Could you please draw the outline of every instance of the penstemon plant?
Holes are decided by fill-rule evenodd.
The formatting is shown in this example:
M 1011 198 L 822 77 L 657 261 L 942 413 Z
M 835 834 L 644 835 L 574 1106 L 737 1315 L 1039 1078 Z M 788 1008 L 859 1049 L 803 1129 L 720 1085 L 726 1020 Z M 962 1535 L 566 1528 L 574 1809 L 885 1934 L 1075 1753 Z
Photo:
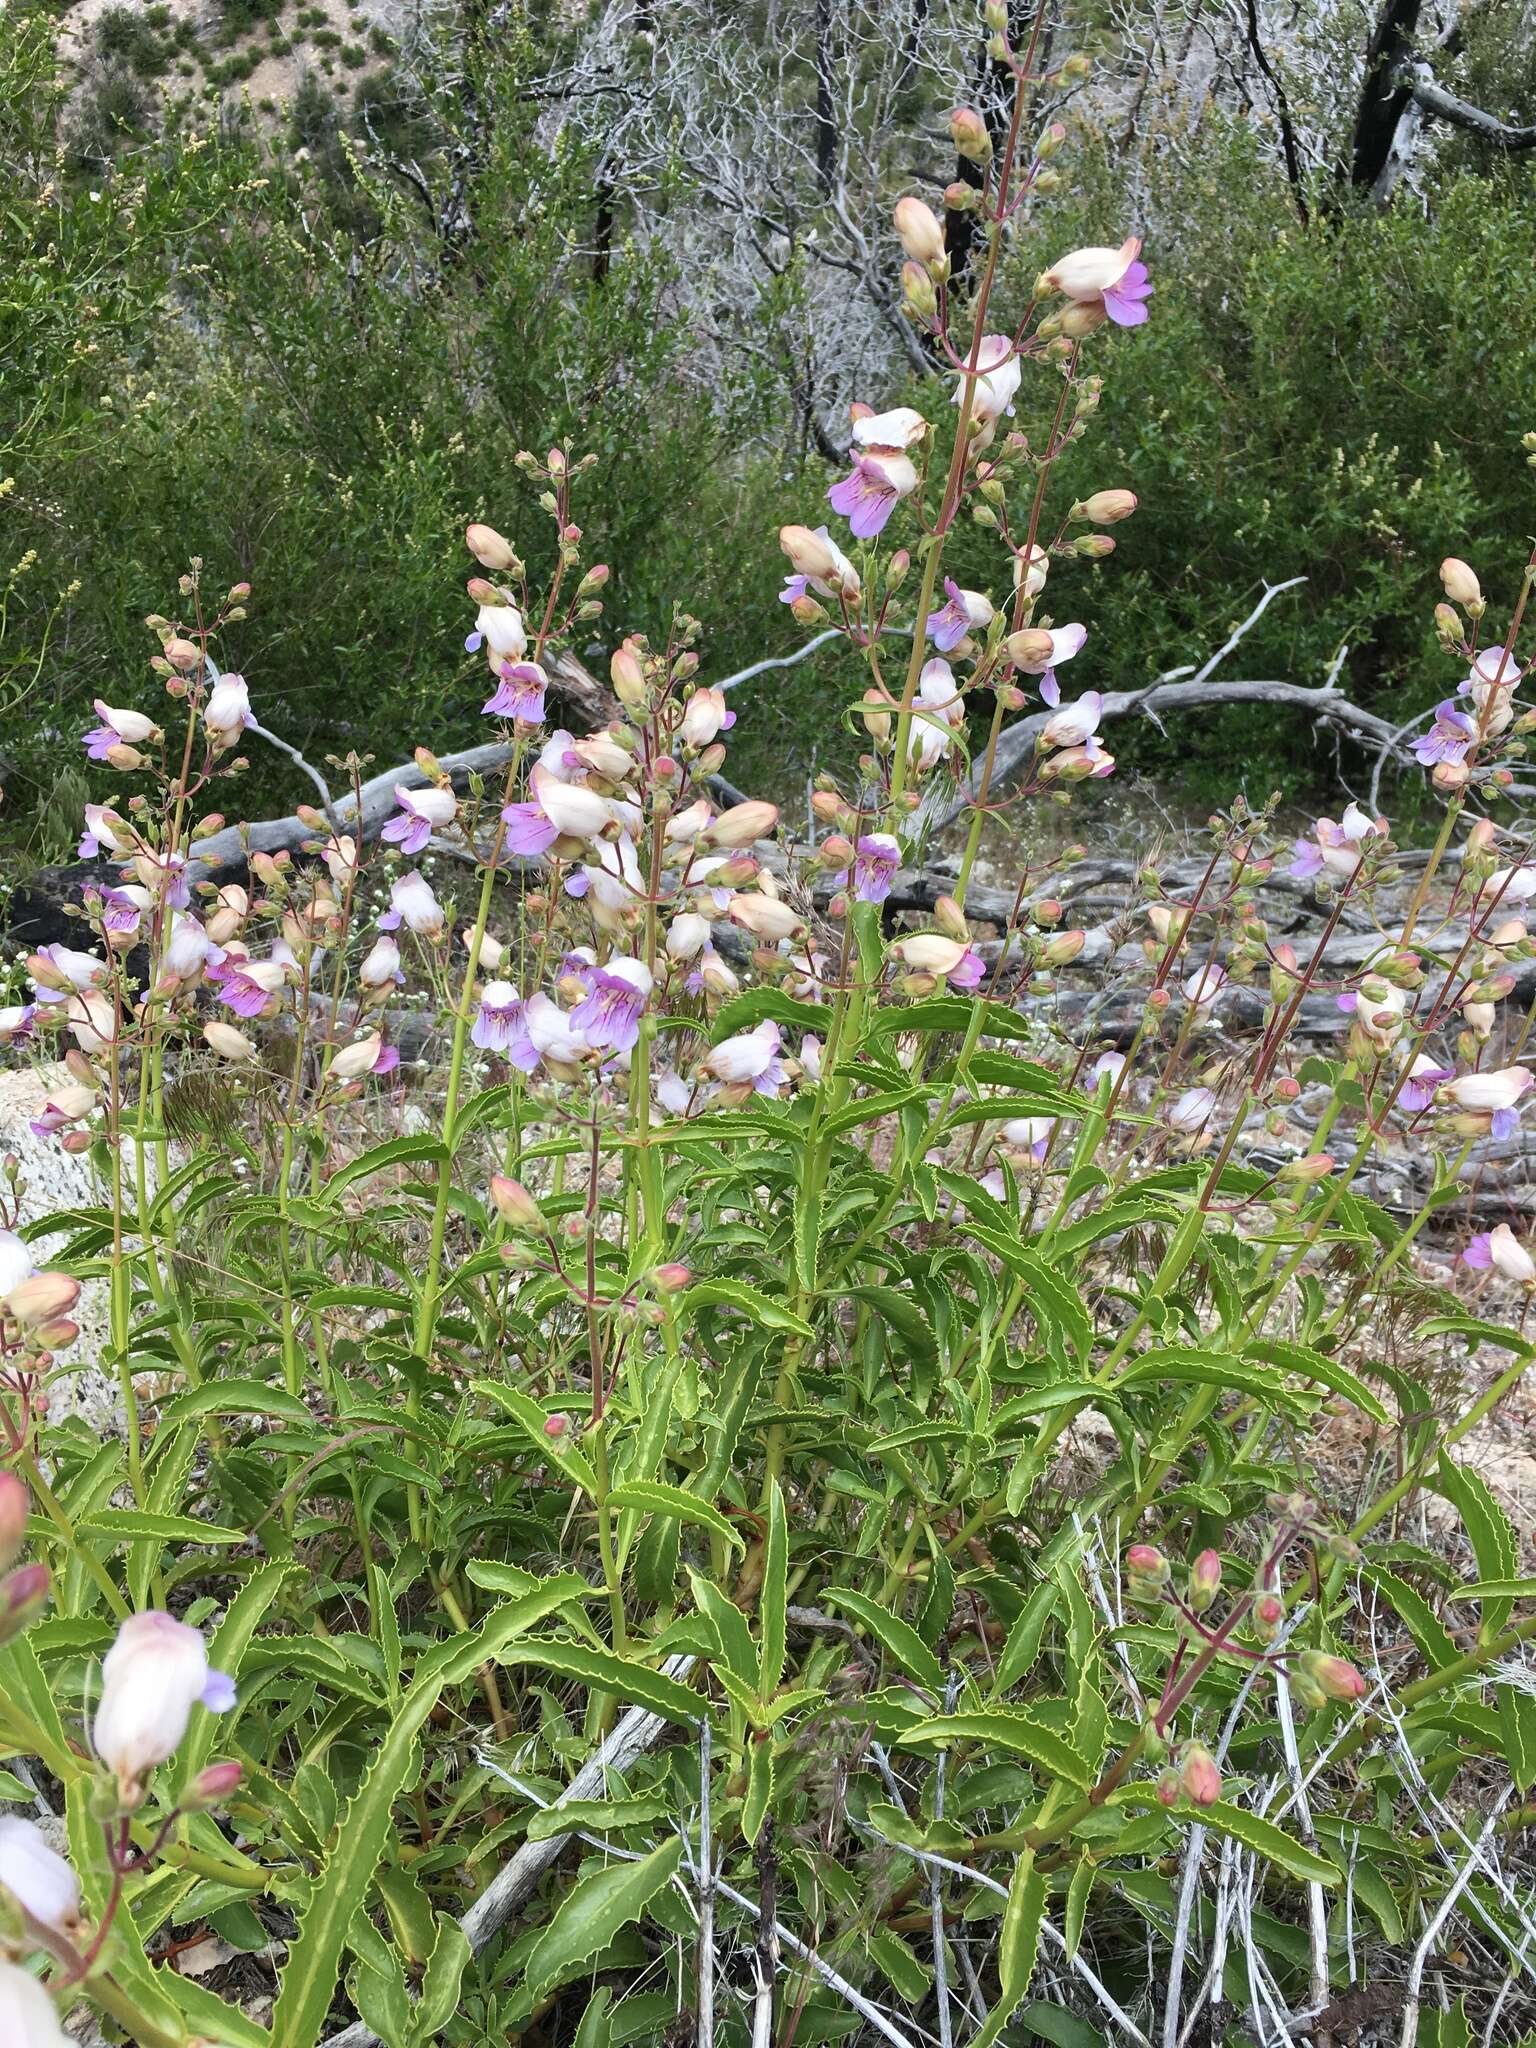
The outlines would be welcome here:
M 844 637 L 857 772 L 816 787 L 812 845 L 722 779 L 733 709 L 702 677 L 697 620 L 617 646 L 608 722 L 581 735 L 552 725 L 562 652 L 602 616 L 608 571 L 583 555 L 581 460 L 558 448 L 520 463 L 553 536 L 546 582 L 492 526 L 470 525 L 472 654 L 488 663 L 487 746 L 415 764 L 299 814 L 298 844 L 223 820 L 255 709 L 218 652 L 247 620 L 246 586 L 213 600 L 198 562 L 157 632 L 158 709 L 100 705 L 86 753 L 120 782 L 87 810 L 78 944 L 42 947 L 0 1039 L 55 1056 L 34 1133 L 95 1167 L 99 1203 L 40 1215 L 15 1157 L 0 1191 L 0 1741 L 0 2011 L 6 2043 L 53 2048 L 75 2003 L 144 2048 L 315 2048 L 315 2043 L 922 2041 L 1263 2039 L 1356 1984 L 1424 1978 L 1421 1931 L 1465 1910 L 1515 1984 L 1531 1913 L 1489 1830 L 1536 1781 L 1535 1585 L 1490 1485 L 1454 1453 L 1520 1383 L 1532 1346 L 1415 1262 L 1478 1147 L 1513 1135 L 1532 1076 L 1501 1009 L 1529 948 L 1530 840 L 1492 817 L 1516 782 L 1530 564 L 1501 633 L 1467 564 L 1446 561 L 1438 637 L 1468 679 L 1418 746 L 1445 819 L 1410 888 L 1386 820 L 1353 803 L 1297 843 L 1285 879 L 1324 913 L 1303 949 L 1270 930 L 1266 891 L 1282 877 L 1272 809 L 1216 815 L 1194 875 L 1142 870 L 1133 920 L 1105 937 L 1064 925 L 1077 848 L 1029 856 L 1029 816 L 1112 774 L 1097 691 L 1064 702 L 1057 678 L 1089 636 L 1047 609 L 1052 580 L 1110 552 L 1129 489 L 1059 503 L 1057 462 L 1092 430 L 1101 333 L 1142 323 L 1151 290 L 1135 236 L 1050 261 L 1022 306 L 1002 304 L 1023 201 L 1049 192 L 1064 129 L 1026 141 L 1034 92 L 1078 77 L 988 0 L 992 54 L 1015 84 L 1004 136 L 963 108 L 951 133 L 978 176 L 943 195 L 979 217 L 973 292 L 953 291 L 941 220 L 914 194 L 895 207 L 904 299 L 954 404 L 853 410 L 851 471 L 828 494 L 847 530 L 786 526 L 789 610 Z M 59 1411 L 84 1286 L 101 1295 L 122 1427 L 101 1437 Z M 1536 1259 L 1504 1222 L 1464 1251 L 1494 1290 L 1536 1291 Z M 1001 602 L 945 573 L 962 518 L 996 537 Z M 1404 1152 L 1427 1162 L 1411 1214 L 1372 1199 L 1375 1166 Z M 976 879 L 987 820 L 1027 848 L 1011 890 Z M 1435 1496 L 1466 1554 L 1416 1541 L 1405 1510 Z M 1438 1344 L 1463 1376 L 1449 1413 L 1424 1363 Z M 1319 1005 L 1340 1027 L 1337 1057 L 1307 1049 Z M 1218 1022 L 1244 993 L 1260 1014 L 1240 1044 Z M 1104 989 L 1085 1007 L 1068 982 L 1108 954 Z M 212 1939 L 215 1978 L 177 1966 Z M 957 863 L 927 866 L 954 821 Z

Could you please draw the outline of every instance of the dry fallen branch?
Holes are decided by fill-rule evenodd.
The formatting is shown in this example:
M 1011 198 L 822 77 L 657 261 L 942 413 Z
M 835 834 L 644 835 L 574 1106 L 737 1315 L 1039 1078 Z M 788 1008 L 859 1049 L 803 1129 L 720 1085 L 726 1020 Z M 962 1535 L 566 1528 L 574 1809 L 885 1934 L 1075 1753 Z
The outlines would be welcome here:
M 564 1833 L 534 1843 L 524 1842 L 458 1922 L 474 1954 L 481 1953 L 510 1918 L 534 1893 L 547 1870 L 556 1862 L 573 1837 Z M 606 1791 L 609 1774 L 620 1772 L 659 1741 L 669 1724 L 660 1716 L 635 1706 L 627 1711 L 601 1745 L 576 1774 L 556 1805 L 600 1796 Z M 377 2048 L 378 2037 L 361 2021 L 328 2038 L 321 2048 Z M 684 1654 L 667 1660 L 661 1668 L 665 1676 L 680 1680 L 686 1677 L 695 1659 Z

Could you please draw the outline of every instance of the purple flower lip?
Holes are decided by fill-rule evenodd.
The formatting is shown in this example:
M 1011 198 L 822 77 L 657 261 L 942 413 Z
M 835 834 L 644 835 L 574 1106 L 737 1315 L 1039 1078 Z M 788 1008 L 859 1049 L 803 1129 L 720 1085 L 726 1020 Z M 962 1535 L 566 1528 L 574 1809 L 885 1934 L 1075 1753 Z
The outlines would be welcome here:
M 536 801 L 509 804 L 500 815 L 507 828 L 505 842 L 509 851 L 526 856 L 542 855 L 560 837 L 559 830 Z
M 385 825 L 381 833 L 381 838 L 397 845 L 408 855 L 419 854 L 429 843 L 432 831 L 431 823 L 420 815 L 402 811 Z
M 1131 263 L 1122 279 L 1102 294 L 1106 315 L 1114 323 L 1124 328 L 1143 324 L 1148 317 L 1148 309 L 1145 302 L 1153 292 L 1146 266 L 1138 259 Z

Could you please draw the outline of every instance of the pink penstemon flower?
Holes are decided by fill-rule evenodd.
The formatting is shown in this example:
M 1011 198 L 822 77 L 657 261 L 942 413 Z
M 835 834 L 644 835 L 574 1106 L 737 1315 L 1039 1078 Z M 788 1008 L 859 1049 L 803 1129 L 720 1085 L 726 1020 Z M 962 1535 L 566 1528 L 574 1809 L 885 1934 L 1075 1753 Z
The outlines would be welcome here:
M 1295 857 L 1288 871 L 1296 879 L 1306 879 L 1324 872 L 1337 881 L 1348 881 L 1359 868 L 1368 839 L 1386 834 L 1385 820 L 1371 818 L 1358 804 L 1350 803 L 1338 822 L 1326 817 L 1318 818 L 1311 840 L 1299 838 L 1295 841 Z
M 1039 283 L 1045 290 L 1061 292 L 1076 304 L 1093 308 L 1115 324 L 1126 328 L 1144 323 L 1149 315 L 1146 301 L 1153 291 L 1145 264 L 1140 261 L 1141 240 L 1130 236 L 1118 248 L 1086 247 L 1073 252 L 1044 273 Z
M 571 1026 L 582 1033 L 591 1048 L 627 1054 L 639 1040 L 641 1021 L 653 986 L 653 976 L 640 960 L 622 956 L 611 958 L 606 965 L 585 970 L 586 993 L 571 1014 Z
M 532 724 L 543 723 L 549 678 L 540 664 L 524 661 L 505 661 L 496 668 L 497 688 L 482 706 L 482 714 Z
M 829 489 L 827 496 L 832 508 L 848 520 L 852 534 L 860 538 L 875 538 L 883 529 L 899 501 L 917 489 L 918 473 L 909 456 L 896 453 L 859 453 L 849 475 Z
M 945 578 L 946 604 L 928 615 L 926 623 L 927 635 L 941 652 L 949 653 L 960 647 L 971 632 L 984 632 L 994 617 L 994 608 L 984 593 L 963 589 L 950 578 Z
M 1494 1270 L 1526 1289 L 1536 1288 L 1536 1261 L 1507 1224 L 1499 1224 L 1490 1232 L 1479 1233 L 1470 1242 L 1462 1254 L 1463 1263 L 1476 1270 Z
M 471 1040 L 476 1046 L 499 1054 L 521 1071 L 531 1074 L 539 1063 L 539 1052 L 527 1030 L 525 1006 L 516 988 L 507 981 L 493 980 L 483 988 L 476 1017 L 471 1029 Z
M 426 848 L 433 833 L 452 821 L 457 814 L 458 802 L 451 789 L 432 788 L 416 789 L 397 784 L 394 793 L 400 810 L 384 827 L 381 834 L 382 839 L 398 846 L 406 855 L 415 856 Z

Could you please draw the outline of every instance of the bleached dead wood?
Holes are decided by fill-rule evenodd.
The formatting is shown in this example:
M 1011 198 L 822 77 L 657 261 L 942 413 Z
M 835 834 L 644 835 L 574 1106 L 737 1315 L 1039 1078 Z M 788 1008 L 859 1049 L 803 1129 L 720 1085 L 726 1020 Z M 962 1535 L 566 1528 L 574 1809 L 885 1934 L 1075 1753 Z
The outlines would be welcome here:
M 563 1834 L 523 1843 L 458 1922 L 474 1954 L 481 1953 L 516 1911 L 533 1895 L 547 1870 L 556 1862 L 573 1837 Z M 631 1707 L 576 1774 L 556 1805 L 605 1795 L 610 1774 L 619 1773 L 658 1742 L 669 1724 L 663 1717 L 640 1707 Z M 377 2048 L 378 2037 L 361 2021 L 329 2037 L 322 2048 Z M 663 1674 L 682 1681 L 695 1663 L 690 1655 L 669 1658 L 661 1667 Z

